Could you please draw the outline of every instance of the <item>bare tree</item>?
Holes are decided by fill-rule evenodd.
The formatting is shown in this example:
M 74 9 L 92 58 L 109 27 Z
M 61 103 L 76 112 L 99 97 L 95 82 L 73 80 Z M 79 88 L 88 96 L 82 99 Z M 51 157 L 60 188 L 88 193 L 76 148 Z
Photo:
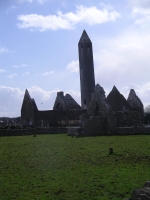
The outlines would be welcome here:
M 147 114 L 150 113 L 150 105 L 149 105 L 145 107 L 144 112 L 145 113 Z

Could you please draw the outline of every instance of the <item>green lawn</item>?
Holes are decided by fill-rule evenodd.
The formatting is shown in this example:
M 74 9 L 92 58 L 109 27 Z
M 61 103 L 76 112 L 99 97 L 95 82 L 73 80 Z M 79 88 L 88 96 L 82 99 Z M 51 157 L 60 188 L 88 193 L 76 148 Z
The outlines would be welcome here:
M 150 136 L 110 136 L 106 137 L 102 136 L 98 137 L 71 138 L 65 134 L 58 134 L 54 135 L 37 135 L 37 137 L 30 136 L 0 137 L 0 200 L 11 200 L 15 199 L 20 200 L 33 200 L 37 199 L 42 200 L 84 200 L 122 200 L 126 197 L 130 197 L 133 189 L 142 187 L 146 180 L 150 180 Z M 109 149 L 111 146 L 114 150 L 114 155 L 108 155 Z

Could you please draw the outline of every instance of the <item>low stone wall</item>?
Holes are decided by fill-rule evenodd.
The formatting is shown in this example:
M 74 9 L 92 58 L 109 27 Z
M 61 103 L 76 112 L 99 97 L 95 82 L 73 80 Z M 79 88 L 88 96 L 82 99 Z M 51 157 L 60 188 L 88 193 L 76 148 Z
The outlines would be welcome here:
M 139 135 L 146 134 L 150 134 L 150 125 L 149 127 L 143 126 L 137 126 L 135 127 L 117 127 L 117 131 L 116 134 L 119 135 Z
M 52 127 L 48 128 L 37 128 L 33 129 L 35 128 L 25 129 L 14 129 L 0 130 L 0 136 L 17 136 L 28 135 L 43 134 L 56 134 L 61 133 L 59 134 L 66 133 L 67 133 L 67 128 L 63 127 Z
M 5 130 L 1 129 L 0 132 L 0 136 L 17 136 L 26 135 L 43 134 L 57 134 L 68 133 L 68 135 L 73 136 L 79 136 L 86 135 L 84 128 L 78 127 L 51 127 L 49 128 L 41 128 L 19 129 L 9 129 Z M 149 134 L 150 136 L 150 126 L 141 126 L 137 127 L 117 127 L 117 129 L 115 133 L 111 135 L 144 135 Z M 92 131 L 90 135 L 88 131 L 88 134 L 86 134 L 91 136 L 94 135 Z M 106 135 L 106 133 L 102 134 L 101 132 L 101 135 Z
M 67 132 L 69 136 L 79 136 L 83 135 L 83 128 L 79 127 L 68 127 Z
M 150 135 L 150 126 L 148 127 L 144 126 L 141 126 L 137 127 L 117 127 L 117 129 L 115 133 L 109 135 L 111 135 Z M 90 135 L 88 131 L 88 134 L 86 134 L 86 129 L 79 127 L 69 127 L 67 131 L 68 135 L 73 136 L 79 136 L 88 135 L 92 136 L 96 135 L 92 133 L 95 133 L 93 132 L 92 131 Z M 100 132 L 102 133 L 98 135 L 107 135 L 109 134 L 104 133 L 106 132 Z

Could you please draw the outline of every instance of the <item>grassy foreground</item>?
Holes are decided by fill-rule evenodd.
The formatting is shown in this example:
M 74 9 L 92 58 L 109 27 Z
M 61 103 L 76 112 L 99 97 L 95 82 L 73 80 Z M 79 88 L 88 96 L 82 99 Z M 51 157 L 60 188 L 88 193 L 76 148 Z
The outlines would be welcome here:
M 0 199 L 3 200 L 37 200 L 35 199 L 44 200 L 102 200 L 120 200 L 131 196 L 131 193 L 133 189 L 142 187 L 146 180 L 150 180 L 150 136 L 121 136 L 72 138 L 63 134 L 59 135 L 37 135 L 37 137 L 30 136 L 2 137 L 0 139 Z M 114 155 L 108 155 L 109 149 L 112 146 L 114 150 Z

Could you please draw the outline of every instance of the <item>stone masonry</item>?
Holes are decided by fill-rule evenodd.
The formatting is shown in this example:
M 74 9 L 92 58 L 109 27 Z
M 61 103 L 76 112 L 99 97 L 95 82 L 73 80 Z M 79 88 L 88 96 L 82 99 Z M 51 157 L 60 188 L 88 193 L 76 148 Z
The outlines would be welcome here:
M 142 123 L 144 123 L 144 110 L 143 105 L 141 101 L 137 95 L 136 94 L 134 90 L 132 89 L 131 89 L 127 100 L 130 105 L 131 109 L 139 112 L 141 117 Z
M 115 85 L 111 91 L 106 98 L 104 89 L 98 83 L 95 87 L 94 65 L 92 43 L 90 39 L 85 30 L 84 30 L 78 43 L 79 59 L 80 87 L 81 85 L 81 106 L 72 98 L 70 94 L 65 94 L 61 91 L 57 93 L 56 99 L 52 110 L 39 111 L 34 100 L 30 96 L 28 91 L 26 89 L 21 111 L 22 124 L 25 126 L 44 127 L 70 127 L 77 126 L 78 134 L 89 135 L 111 135 L 119 133 L 118 130 L 130 130 L 126 128 L 133 127 L 143 127 L 143 122 L 144 116 L 143 105 L 141 101 L 132 88 L 130 92 L 127 101 L 125 98 L 118 90 Z
M 79 68 L 80 78 L 81 96 L 81 101 L 82 109 L 87 109 L 91 99 L 93 91 L 94 91 L 95 84 L 94 67 L 93 56 L 92 43 L 90 39 L 85 30 L 84 30 L 78 44 L 79 58 Z

